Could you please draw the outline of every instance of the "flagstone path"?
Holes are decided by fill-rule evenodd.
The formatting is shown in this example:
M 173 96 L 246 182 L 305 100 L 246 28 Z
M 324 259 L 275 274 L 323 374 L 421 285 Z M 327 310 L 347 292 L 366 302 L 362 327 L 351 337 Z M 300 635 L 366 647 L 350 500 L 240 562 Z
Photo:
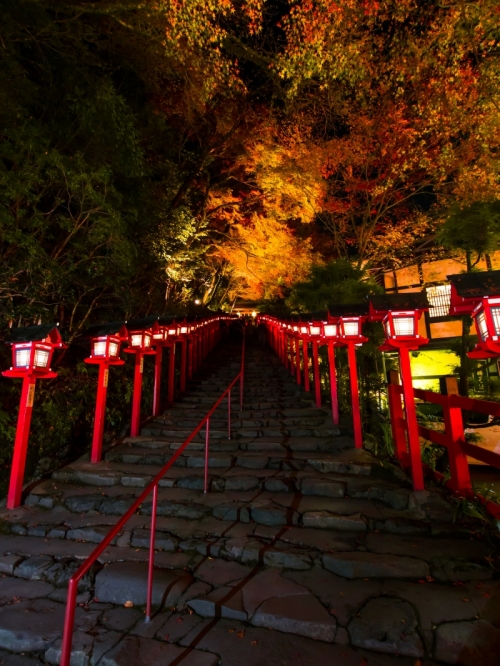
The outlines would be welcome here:
M 155 614 L 149 624 L 144 617 L 151 503 L 145 502 L 79 589 L 72 659 L 73 666 L 216 666 L 316 666 L 320 664 L 355 666 L 430 666 L 434 664 L 492 665 L 500 663 L 500 592 L 494 547 L 476 522 L 453 524 L 453 507 L 441 492 L 413 493 L 404 475 L 363 451 L 354 450 L 349 425 L 333 427 L 329 410 L 317 408 L 270 351 L 250 346 L 247 356 L 244 411 L 233 408 L 233 439 L 227 440 L 227 404 L 223 404 L 211 422 L 210 493 L 203 495 L 204 434 L 192 443 L 160 483 L 154 592 Z M 239 370 L 239 351 L 228 345 L 215 351 L 183 400 L 143 428 L 140 438 L 127 438 L 108 450 L 103 463 L 91 466 L 85 457 L 33 487 L 22 509 L 0 512 L 0 666 L 59 664 L 67 580 L 186 437 Z

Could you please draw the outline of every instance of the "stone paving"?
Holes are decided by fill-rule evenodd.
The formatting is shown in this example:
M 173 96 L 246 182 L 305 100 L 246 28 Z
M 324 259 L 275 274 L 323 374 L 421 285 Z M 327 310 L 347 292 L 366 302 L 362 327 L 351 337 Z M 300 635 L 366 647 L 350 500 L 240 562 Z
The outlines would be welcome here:
M 440 491 L 413 493 L 403 473 L 353 446 L 349 424 L 333 427 L 329 410 L 318 409 L 269 350 L 248 348 L 244 411 L 233 408 L 233 439 L 227 440 L 227 404 L 223 404 L 211 422 L 210 493 L 203 495 L 204 433 L 182 454 L 160 484 L 154 597 L 155 613 L 150 623 L 144 621 L 151 502 L 146 502 L 80 585 L 72 657 L 73 666 L 177 665 L 188 666 L 315 666 L 319 664 L 421 666 L 441 663 L 471 665 L 500 663 L 500 595 L 494 544 L 478 522 L 453 523 L 454 507 Z M 177 448 L 239 370 L 239 351 L 228 346 L 214 353 L 184 399 L 143 429 L 140 437 L 125 439 L 109 449 L 102 464 L 90 465 L 85 457 L 34 486 L 21 510 L 0 512 L 0 665 L 59 664 L 67 580 Z

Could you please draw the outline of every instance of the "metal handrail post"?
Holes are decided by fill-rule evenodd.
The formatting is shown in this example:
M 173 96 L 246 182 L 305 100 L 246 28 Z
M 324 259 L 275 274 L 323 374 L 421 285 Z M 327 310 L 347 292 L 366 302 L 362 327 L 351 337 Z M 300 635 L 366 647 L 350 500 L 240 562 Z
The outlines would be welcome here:
M 153 494 L 152 511 L 151 522 L 150 545 L 150 550 L 148 566 L 147 600 L 146 609 L 146 616 L 145 621 L 149 622 L 151 618 L 152 599 L 154 568 L 155 544 L 157 510 L 158 490 L 158 484 L 154 485 Z
M 210 427 L 210 419 L 207 419 L 206 423 L 205 444 L 205 459 L 204 482 L 204 494 L 206 494 L 208 490 L 208 477 L 209 455 L 209 449 Z
M 152 521 L 150 544 L 150 560 L 148 570 L 148 589 L 147 596 L 150 600 L 148 607 L 150 618 L 152 597 L 152 585 L 154 569 L 154 537 L 156 530 L 157 496 L 159 482 L 206 423 L 206 457 L 205 482 L 207 486 L 208 463 L 209 420 L 219 407 L 232 388 L 239 382 L 242 387 L 244 363 L 245 338 L 243 338 L 242 355 L 242 365 L 240 371 L 220 396 L 205 416 L 194 429 L 168 461 L 140 494 L 128 509 L 72 576 L 69 581 L 65 617 L 60 666 L 70 666 L 72 644 L 78 587 L 78 583 L 90 570 L 93 565 L 111 543 L 149 495 L 153 491 Z

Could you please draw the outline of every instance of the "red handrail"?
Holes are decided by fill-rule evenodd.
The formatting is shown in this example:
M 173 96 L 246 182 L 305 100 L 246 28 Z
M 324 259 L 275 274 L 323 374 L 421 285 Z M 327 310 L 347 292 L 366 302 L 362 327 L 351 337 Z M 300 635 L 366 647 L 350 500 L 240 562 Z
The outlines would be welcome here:
M 462 411 L 473 411 L 489 415 L 500 416 L 500 404 L 489 401 L 468 398 L 455 394 L 446 395 L 420 389 L 413 389 L 413 397 L 425 402 L 439 405 L 443 408 L 444 430 L 436 430 L 418 424 L 418 431 L 420 436 L 447 449 L 450 467 L 450 478 L 445 484 L 456 494 L 467 497 L 475 496 L 483 503 L 491 514 L 497 518 L 500 514 L 500 505 L 485 498 L 481 494 L 473 492 L 467 455 L 473 458 L 500 469 L 500 455 L 494 452 L 466 441 L 463 422 Z M 401 403 L 403 389 L 399 384 L 389 383 L 387 387 L 393 437 L 397 457 L 402 465 L 407 467 L 412 465 L 407 451 L 406 432 L 408 427 Z M 444 476 L 434 471 L 434 475 L 444 481 Z
M 205 469 L 204 476 L 204 493 L 208 491 L 208 474 L 210 418 L 226 396 L 228 396 L 228 438 L 231 439 L 231 389 L 240 380 L 240 407 L 242 411 L 243 404 L 244 365 L 245 361 L 245 330 L 243 330 L 242 355 L 240 371 L 221 395 L 205 416 L 191 433 L 172 457 L 159 472 L 103 540 L 94 550 L 69 580 L 60 666 L 70 666 L 73 633 L 78 583 L 89 570 L 131 517 L 133 516 L 149 494 L 153 491 L 153 497 L 151 519 L 150 550 L 148 572 L 146 614 L 146 622 L 150 622 L 151 614 L 153 580 L 154 570 L 154 554 L 158 492 L 158 484 L 176 460 L 206 423 Z

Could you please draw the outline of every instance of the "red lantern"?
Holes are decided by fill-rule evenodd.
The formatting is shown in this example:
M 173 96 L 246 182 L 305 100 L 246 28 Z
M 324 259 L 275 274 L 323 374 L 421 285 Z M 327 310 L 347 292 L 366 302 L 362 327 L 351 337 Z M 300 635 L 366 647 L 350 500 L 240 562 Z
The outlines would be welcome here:
M 336 378 L 334 346 L 347 346 L 347 351 L 350 381 L 352 413 L 355 447 L 362 448 L 362 429 L 360 408 L 356 353 L 355 348 L 368 340 L 362 333 L 362 326 L 367 317 L 368 309 L 365 304 L 343 304 L 341 305 L 330 305 L 328 309 L 329 313 L 328 324 L 337 326 L 336 335 L 332 335 L 328 345 L 330 368 L 330 381 L 332 389 L 332 411 L 336 410 L 336 423 L 339 419 L 337 405 L 338 401 L 336 385 Z
M 131 428 L 130 432 L 132 437 L 138 436 L 140 432 L 140 407 L 142 391 L 142 381 L 144 361 L 144 355 L 151 355 L 157 353 L 152 347 L 153 334 L 158 333 L 158 316 L 141 319 L 130 320 L 125 324 L 128 332 L 128 342 L 129 346 L 124 351 L 135 355 L 134 388 L 133 392 Z
M 377 295 L 370 297 L 370 321 L 379 321 L 383 323 L 386 338 L 386 343 L 379 348 L 383 351 L 398 349 L 399 357 L 407 424 L 408 443 L 413 485 L 414 490 L 424 490 L 424 485 L 418 427 L 412 381 L 411 365 L 409 351 L 427 343 L 427 339 L 418 334 L 418 322 L 423 312 L 429 310 L 429 304 L 425 293 L 410 293 L 405 294 Z
M 66 348 L 56 324 L 42 325 L 13 329 L 7 344 L 12 344 L 12 358 L 13 366 L 7 371 L 2 372 L 2 376 L 14 378 L 23 378 L 23 382 L 13 455 L 11 474 L 7 499 L 7 508 L 12 509 L 20 506 L 32 412 L 34 401 L 36 379 L 56 378 L 58 373 L 51 371 L 50 366 L 54 349 Z
M 315 396 L 315 400 L 317 407 L 321 407 L 322 403 L 321 396 L 321 390 L 319 364 L 319 345 L 323 343 L 323 326 L 327 319 L 327 313 L 314 313 L 301 315 L 301 321 L 308 321 L 308 330 L 307 341 L 311 341 L 312 351 L 313 377 L 314 381 Z M 307 360 L 304 357 L 304 362 Z M 308 357 L 307 362 L 308 365 Z
M 98 383 L 91 455 L 91 463 L 98 463 L 101 459 L 108 383 L 109 375 L 109 367 L 113 365 L 123 365 L 124 361 L 119 358 L 120 346 L 122 341 L 127 339 L 127 331 L 125 327 L 125 322 L 114 322 L 103 324 L 98 324 L 88 328 L 85 335 L 91 338 L 91 356 L 85 359 L 85 363 L 99 365 Z
M 447 276 L 451 283 L 450 315 L 470 314 L 474 319 L 479 340 L 474 350 L 467 355 L 472 358 L 494 358 L 500 356 L 500 271 L 491 271 L 482 273 L 471 273 Z

